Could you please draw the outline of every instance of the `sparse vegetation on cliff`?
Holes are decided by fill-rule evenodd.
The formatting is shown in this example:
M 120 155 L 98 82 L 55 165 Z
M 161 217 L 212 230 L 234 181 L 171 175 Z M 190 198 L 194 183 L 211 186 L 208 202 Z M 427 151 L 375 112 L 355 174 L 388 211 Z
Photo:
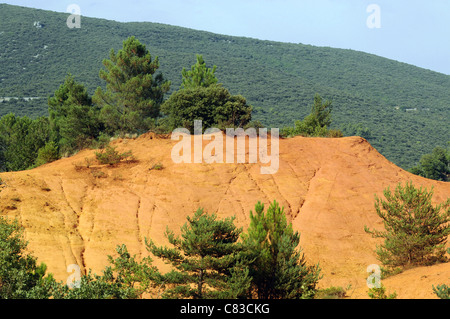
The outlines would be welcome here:
M 255 207 L 256 214 L 251 213 L 252 223 L 240 241 L 242 230 L 234 225 L 234 218 L 218 219 L 215 214 L 209 214 L 200 209 L 181 227 L 181 237 L 176 236 L 167 228 L 166 235 L 173 248 L 157 247 L 151 239 L 146 239 L 147 249 L 156 257 L 170 262 L 174 269 L 162 275 L 154 265 L 151 257 L 146 257 L 139 261 L 129 253 L 125 245 L 116 246 L 117 257 L 108 256 L 109 265 L 105 268 L 102 275 L 94 274 L 89 270 L 71 283 L 71 288 L 64 283 L 55 281 L 51 274 L 47 275 L 45 265 L 36 266 L 36 259 L 30 255 L 22 255 L 26 245 L 22 238 L 21 228 L 17 221 L 11 222 L 1 217 L 0 222 L 0 232 L 2 249 L 0 256 L 0 294 L 3 298 L 18 297 L 22 298 L 87 299 L 131 299 L 140 298 L 145 294 L 157 290 L 160 297 L 165 298 L 224 299 L 247 298 L 270 299 L 298 299 L 313 298 L 315 294 L 320 272 L 318 266 L 307 266 L 304 255 L 297 249 L 300 237 L 287 222 L 283 210 L 275 201 L 264 214 L 264 205 L 257 203 Z
M 116 149 L 116 147 L 109 145 L 106 146 L 106 147 L 98 152 L 95 153 L 96 157 L 96 158 L 100 163 L 101 164 L 106 164 L 113 165 L 118 163 L 125 159 L 134 157 L 133 156 L 131 151 L 127 151 L 123 153 L 119 153 Z

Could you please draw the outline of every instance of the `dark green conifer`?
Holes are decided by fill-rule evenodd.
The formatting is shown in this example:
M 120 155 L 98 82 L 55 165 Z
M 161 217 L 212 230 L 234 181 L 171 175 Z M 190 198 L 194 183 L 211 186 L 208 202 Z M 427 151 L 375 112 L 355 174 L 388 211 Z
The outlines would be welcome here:
M 445 246 L 450 230 L 450 198 L 444 203 L 434 206 L 432 204 L 433 190 L 415 188 L 412 182 L 407 182 L 404 187 L 399 183 L 393 193 L 388 186 L 384 191 L 385 200 L 375 196 L 375 206 L 377 214 L 383 221 L 385 231 L 369 230 L 366 226 L 364 230 L 375 238 L 384 238 L 384 243 L 378 246 L 376 250 L 379 259 L 384 266 L 388 267 L 387 272 L 398 267 L 402 268 L 420 265 L 428 265 L 440 261 L 446 261 Z
M 102 60 L 106 70 L 102 69 L 99 74 L 100 78 L 106 81 L 106 90 L 98 87 L 92 99 L 101 109 L 101 117 L 106 127 L 107 133 L 112 135 L 118 133 L 142 133 L 152 127 L 154 119 L 160 115 L 160 106 L 163 101 L 164 94 L 170 90 L 170 82 L 164 79 L 161 73 L 155 74 L 159 66 L 158 56 L 153 59 L 145 46 L 132 36 L 123 42 L 123 48 L 116 54 L 112 48 L 109 59 Z
M 242 236 L 245 249 L 244 254 L 249 261 L 249 274 L 252 278 L 252 293 L 256 294 L 259 299 L 285 299 L 312 298 L 316 290 L 316 286 L 320 277 L 320 270 L 318 265 L 308 267 L 304 255 L 298 247 L 300 240 L 300 233 L 293 231 L 292 224 L 288 223 L 283 210 L 275 200 L 264 213 L 264 204 L 258 202 L 255 206 L 255 214 L 250 211 L 250 225 L 246 234 Z
M 167 288 L 162 295 L 163 298 L 192 298 L 196 299 L 221 298 L 236 298 L 245 296 L 249 288 L 250 280 L 246 266 L 239 263 L 238 258 L 239 247 L 238 240 L 242 229 L 237 229 L 233 222 L 234 218 L 227 218 L 220 221 L 215 214 L 208 214 L 199 208 L 193 217 L 187 217 L 188 222 L 181 227 L 181 237 L 176 235 L 167 228 L 166 237 L 173 248 L 163 247 L 157 247 L 152 240 L 146 240 L 147 249 L 155 256 L 162 259 L 173 266 L 173 270 L 163 276 L 161 280 Z

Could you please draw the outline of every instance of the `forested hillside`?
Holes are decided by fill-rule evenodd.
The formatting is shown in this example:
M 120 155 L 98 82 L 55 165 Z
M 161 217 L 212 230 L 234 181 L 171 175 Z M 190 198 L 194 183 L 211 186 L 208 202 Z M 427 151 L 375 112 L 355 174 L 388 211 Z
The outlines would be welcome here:
M 429 153 L 437 146 L 445 146 L 450 137 L 450 76 L 362 52 L 298 44 L 292 44 L 229 36 L 153 23 L 121 23 L 100 19 L 81 17 L 81 28 L 69 29 L 65 23 L 70 13 L 60 13 L 0 4 L 0 116 L 13 112 L 19 116 L 27 115 L 33 118 L 48 113 L 47 100 L 63 82 L 68 72 L 87 87 L 89 94 L 93 94 L 96 88 L 105 84 L 98 78 L 103 59 L 108 58 L 110 49 L 119 50 L 127 37 L 134 36 L 146 45 L 153 57 L 159 56 L 160 70 L 172 83 L 171 91 L 177 90 L 181 83 L 181 69 L 190 67 L 195 61 L 196 54 L 201 54 L 208 65 L 217 65 L 216 76 L 232 94 L 242 94 L 253 107 L 253 119 L 259 120 L 267 127 L 292 126 L 295 120 L 302 119 L 310 112 L 315 93 L 320 94 L 324 99 L 333 101 L 333 127 L 341 128 L 346 135 L 362 135 L 385 156 L 396 164 L 407 169 L 417 164 L 422 155 Z M 22 99 L 36 96 L 38 99 Z M 10 99 L 4 97 L 19 97 Z

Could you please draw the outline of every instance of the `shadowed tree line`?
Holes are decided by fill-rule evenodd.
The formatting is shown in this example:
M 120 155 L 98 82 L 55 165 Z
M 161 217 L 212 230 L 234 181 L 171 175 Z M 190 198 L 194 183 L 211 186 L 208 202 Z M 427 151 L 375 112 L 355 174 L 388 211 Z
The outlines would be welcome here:
M 232 127 L 244 127 L 250 125 L 252 109 L 243 96 L 230 94 L 218 81 L 214 74 L 216 67 L 207 68 L 201 55 L 197 55 L 197 62 L 189 71 L 182 69 L 182 86 L 165 101 L 164 96 L 170 90 L 171 84 L 159 71 L 159 57 L 152 58 L 147 48 L 134 37 L 130 37 L 123 42 L 123 48 L 117 52 L 111 49 L 109 58 L 103 61 L 104 69 L 100 69 L 99 76 L 106 84 L 106 89 L 98 87 L 93 96 L 89 96 L 87 89 L 84 85 L 76 81 L 72 75 L 68 74 L 64 82 L 48 100 L 49 116 L 33 119 L 8 114 L 0 119 L 0 164 L 3 171 L 14 171 L 32 168 L 74 153 L 84 148 L 103 148 L 111 137 L 129 134 L 141 134 L 151 130 L 157 132 L 169 132 L 178 127 L 192 129 L 194 119 L 201 119 L 207 128 L 212 126 L 221 128 Z
M 129 37 L 123 43 L 123 47 L 117 53 L 111 48 L 108 59 L 103 59 L 103 68 L 99 72 L 99 78 L 106 84 L 105 88 L 98 87 L 91 97 L 84 85 L 76 81 L 72 75 L 68 74 L 64 82 L 48 100 L 48 117 L 44 116 L 33 119 L 26 117 L 19 117 L 11 113 L 0 118 L 0 171 L 15 171 L 29 169 L 71 155 L 84 148 L 103 148 L 109 141 L 111 137 L 133 134 L 137 135 L 150 131 L 158 133 L 168 133 L 177 128 L 185 128 L 193 132 L 193 124 L 195 120 L 202 120 L 204 130 L 211 127 L 222 129 L 229 128 L 263 127 L 262 122 L 251 120 L 254 109 L 242 95 L 232 95 L 216 77 L 217 66 L 207 67 L 202 55 L 197 55 L 195 63 L 190 70 L 182 69 L 180 87 L 167 98 L 164 97 L 171 89 L 171 84 L 159 70 L 160 65 L 158 56 L 152 57 L 146 46 L 134 37 Z M 337 137 L 357 135 L 367 138 L 373 138 L 370 129 L 360 123 L 349 123 L 342 126 L 342 130 L 332 129 L 332 102 L 328 100 L 324 102 L 321 96 L 316 93 L 310 114 L 302 120 L 295 121 L 293 127 L 283 127 L 280 132 L 282 137 L 289 137 L 298 135 L 317 137 Z M 411 169 L 412 173 L 433 179 L 447 181 L 450 170 L 449 151 L 437 146 L 432 154 L 424 155 L 418 166 Z

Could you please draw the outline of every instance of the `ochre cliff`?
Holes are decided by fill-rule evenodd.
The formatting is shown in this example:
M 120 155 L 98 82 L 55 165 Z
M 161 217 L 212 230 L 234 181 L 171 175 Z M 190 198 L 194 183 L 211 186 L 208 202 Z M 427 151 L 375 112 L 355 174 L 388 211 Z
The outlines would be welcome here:
M 84 150 L 73 156 L 27 171 L 4 173 L 0 174 L 2 181 L 0 208 L 2 214 L 19 220 L 24 227 L 30 250 L 39 260 L 46 263 L 49 271 L 59 280 L 65 281 L 68 275 L 67 265 L 78 264 L 83 271 L 90 269 L 99 274 L 107 264 L 107 255 L 114 255 L 116 245 L 126 244 L 131 253 L 146 256 L 145 238 L 151 238 L 159 244 L 166 244 L 164 233 L 167 226 L 177 233 L 187 217 L 200 207 L 221 217 L 236 215 L 235 224 L 246 229 L 249 222 L 249 214 L 258 200 L 267 205 L 275 199 L 283 207 L 294 228 L 301 233 L 301 245 L 309 263 L 319 263 L 323 276 L 319 287 L 339 286 L 348 288 L 349 298 L 367 298 L 366 271 L 369 265 L 379 263 L 374 252 L 377 241 L 364 232 L 364 226 L 379 229 L 384 227 L 374 210 L 374 194 L 380 195 L 387 186 L 394 188 L 400 182 L 412 181 L 417 186 L 434 187 L 434 203 L 440 203 L 450 197 L 450 183 L 433 181 L 410 174 L 387 160 L 365 140 L 359 137 L 329 139 L 296 137 L 279 141 L 279 168 L 277 173 L 264 175 L 260 171 L 261 164 L 201 164 L 174 163 L 171 156 L 172 148 L 179 142 L 146 134 L 136 139 L 122 139 L 111 142 L 120 151 L 132 150 L 136 160 L 111 166 L 95 163 L 95 150 Z M 382 281 L 388 293 L 396 291 L 399 298 L 435 298 L 431 286 L 444 283 L 450 284 L 450 264 L 441 264 L 436 266 L 415 268 Z M 164 270 L 167 266 L 155 259 L 155 265 Z M 155 163 L 162 163 L 163 169 L 151 169 Z

